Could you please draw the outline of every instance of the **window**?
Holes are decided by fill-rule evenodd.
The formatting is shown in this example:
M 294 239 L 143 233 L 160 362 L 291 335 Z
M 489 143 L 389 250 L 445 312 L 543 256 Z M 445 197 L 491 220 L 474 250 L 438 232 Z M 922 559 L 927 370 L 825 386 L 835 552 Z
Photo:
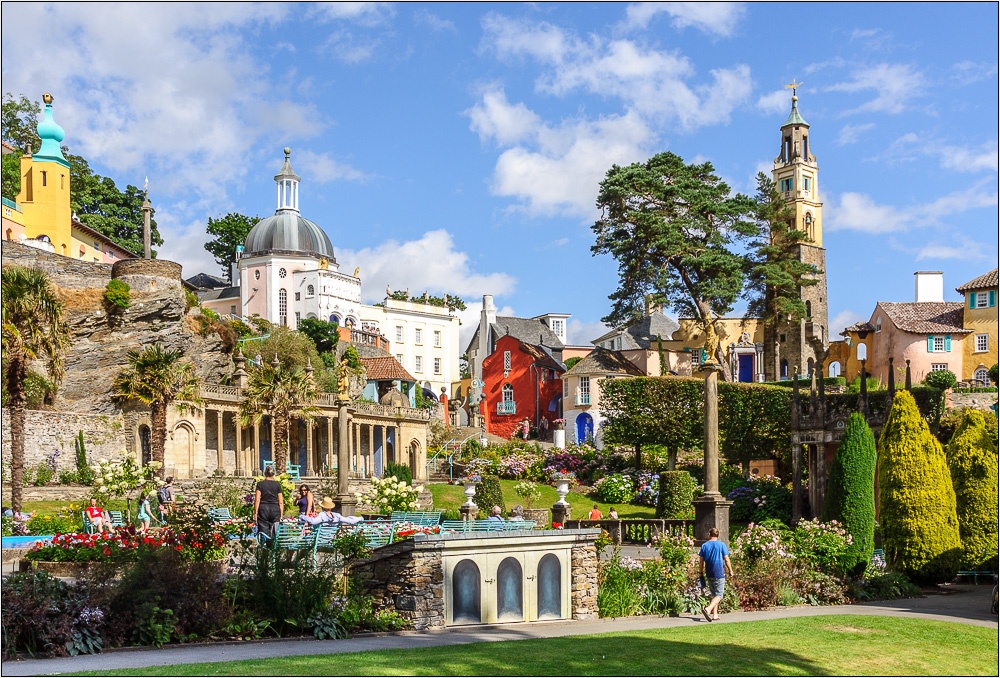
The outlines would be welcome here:
M 876 318 L 875 329 L 875 333 L 880 333 L 882 330 L 882 321 L 880 316 Z
M 420 345 L 422 344 L 422 329 L 418 328 L 415 328 L 414 333 L 414 338 L 415 344 Z
M 514 402 L 514 392 L 513 388 L 511 384 L 504 384 L 502 388 L 502 398 L 504 403 Z
M 560 319 L 553 319 L 551 322 L 551 329 L 556 335 L 561 337 L 564 332 L 564 321 Z
M 975 352 L 984 352 L 988 351 L 988 334 L 977 334 L 975 337 Z
M 808 177 L 804 177 L 803 180 L 803 187 L 802 185 L 803 190 L 809 192 L 812 188 L 812 179 Z
M 932 363 L 931 367 L 931 371 L 944 371 L 948 370 L 948 363 Z
M 301 320 L 301 316 L 300 312 L 295 312 L 295 328 L 298 329 Z
M 974 292 L 970 294 L 970 308 L 988 308 L 995 305 L 995 292 L 987 291 L 983 291 L 979 292 Z
M 951 335 L 930 335 L 928 338 L 928 342 L 927 349 L 928 353 L 932 353 L 951 352 Z
M 312 297 L 315 293 L 315 289 L 313 285 L 308 285 L 307 287 L 307 291 L 306 293 L 308 297 Z
M 404 339 L 404 328 L 401 326 L 396 326 L 395 331 L 395 339 L 397 343 L 402 343 Z
M 974 375 L 974 379 L 980 383 L 988 386 L 990 382 L 988 369 L 984 368 L 980 368 L 975 371 Z
M 505 372 L 509 372 L 511 368 L 511 351 L 504 351 L 503 358 L 503 366 Z
M 442 363 L 441 358 L 433 358 L 433 373 L 437 375 L 441 374 Z
M 237 314 L 237 306 L 235 305 L 231 305 L 230 308 L 230 314 L 234 316 L 238 315 Z
M 279 274 L 279 278 L 283 279 L 287 277 L 287 272 L 285 268 L 280 268 L 278 274 Z
M 579 390 L 581 394 L 590 394 L 590 376 L 580 376 L 579 379 Z
M 591 405 L 590 384 L 590 376 L 582 376 L 578 378 L 578 387 L 574 405 Z
M 254 278 L 255 280 L 259 280 L 260 278 L 260 272 L 259 270 L 255 270 L 254 273 Z
M 699 348 L 692 348 L 691 351 L 691 362 L 693 370 L 697 370 L 701 363 L 702 353 L 703 349 Z
M 442 343 L 442 332 L 438 330 L 433 332 L 433 339 L 435 347 L 441 347 Z
M 295 301 L 300 301 L 300 293 L 298 292 L 293 293 L 295 294 L 294 299 L 295 297 Z
M 423 372 L 423 360 L 422 356 L 415 356 L 415 372 Z
M 563 392 L 563 397 L 566 398 L 568 397 L 569 388 L 568 386 L 568 382 L 567 378 L 562 380 Z
M 44 170 L 40 172 L 41 178 L 41 182 L 42 186 L 46 186 L 47 184 L 47 174 Z
M 396 354 L 395 357 L 398 363 L 402 364 L 404 358 L 403 354 Z
M 286 326 L 287 324 L 287 292 L 283 289 L 279 289 L 279 325 Z

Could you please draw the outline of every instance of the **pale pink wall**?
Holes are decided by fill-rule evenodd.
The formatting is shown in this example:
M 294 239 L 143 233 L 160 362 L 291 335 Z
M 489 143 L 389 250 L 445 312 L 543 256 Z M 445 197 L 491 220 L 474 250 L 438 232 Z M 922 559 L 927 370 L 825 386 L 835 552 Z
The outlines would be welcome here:
M 912 383 L 917 384 L 930 372 L 932 363 L 948 363 L 948 369 L 957 375 L 962 374 L 962 335 L 952 335 L 952 352 L 944 353 L 927 353 L 927 335 L 908 332 L 896 328 L 883 311 L 877 307 L 870 320 L 871 324 L 875 326 L 877 316 L 882 315 L 882 332 L 870 333 L 864 342 L 868 344 L 868 372 L 884 384 L 888 383 L 888 359 L 892 355 L 896 372 L 896 385 L 903 383 L 906 360 L 910 360 L 910 366 Z

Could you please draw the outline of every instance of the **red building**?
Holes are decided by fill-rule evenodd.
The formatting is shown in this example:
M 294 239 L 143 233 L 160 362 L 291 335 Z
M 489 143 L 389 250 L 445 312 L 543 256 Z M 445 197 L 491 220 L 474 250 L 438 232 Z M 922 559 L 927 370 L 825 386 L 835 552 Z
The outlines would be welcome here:
M 523 342 L 511 335 L 505 335 L 496 340 L 496 349 L 483 362 L 484 400 L 481 407 L 488 432 L 509 439 L 526 417 L 536 429 L 541 419 L 553 420 L 561 417 L 562 382 L 561 377 L 566 368 L 541 347 Z

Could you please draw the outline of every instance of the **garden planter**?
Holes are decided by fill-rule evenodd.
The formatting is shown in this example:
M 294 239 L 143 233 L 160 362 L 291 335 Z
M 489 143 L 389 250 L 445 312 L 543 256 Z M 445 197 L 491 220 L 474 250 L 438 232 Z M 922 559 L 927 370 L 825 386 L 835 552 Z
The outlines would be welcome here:
M 565 498 L 569 492 L 569 488 L 570 480 L 556 480 L 555 483 L 556 490 L 559 497 L 555 505 L 563 506 L 567 505 Z
M 566 444 L 565 441 L 565 430 L 559 428 L 555 428 L 552 432 L 552 441 L 555 448 L 561 449 L 565 449 Z
M 473 482 L 464 482 L 464 493 L 467 498 L 466 502 L 462 505 L 465 507 L 474 507 L 475 505 L 473 499 L 476 493 L 477 483 Z

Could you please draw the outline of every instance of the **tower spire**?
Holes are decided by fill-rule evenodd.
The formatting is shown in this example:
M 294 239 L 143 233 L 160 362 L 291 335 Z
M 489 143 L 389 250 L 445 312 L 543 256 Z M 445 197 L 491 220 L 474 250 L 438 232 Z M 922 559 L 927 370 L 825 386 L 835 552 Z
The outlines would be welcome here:
M 284 153 L 285 157 L 283 166 L 274 179 L 277 185 L 277 207 L 276 212 L 289 211 L 299 212 L 299 186 L 300 178 L 291 167 L 290 158 L 291 151 L 290 147 L 284 147 Z
M 33 155 L 34 161 L 49 162 L 54 162 L 68 168 L 70 164 L 63 155 L 60 144 L 66 136 L 63 128 L 54 121 L 52 108 L 53 98 L 51 94 L 47 92 L 43 94 L 44 107 L 43 111 L 44 116 L 42 121 L 38 123 L 36 130 L 41 140 L 40 148 Z

